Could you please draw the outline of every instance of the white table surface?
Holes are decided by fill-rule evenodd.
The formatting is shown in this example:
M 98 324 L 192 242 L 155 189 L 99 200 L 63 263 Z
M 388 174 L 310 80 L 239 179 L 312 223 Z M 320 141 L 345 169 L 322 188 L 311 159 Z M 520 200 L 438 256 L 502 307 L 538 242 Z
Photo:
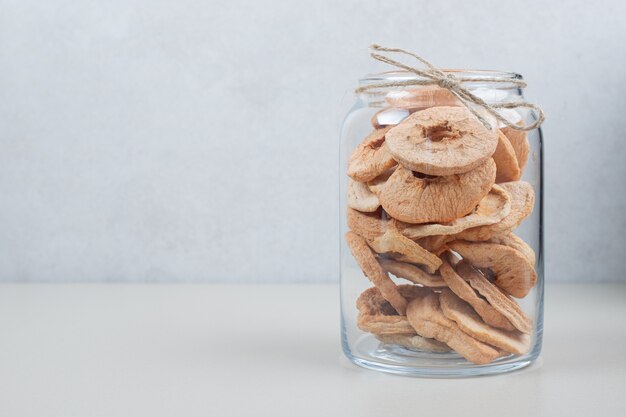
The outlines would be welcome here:
M 626 415 L 626 285 L 555 285 L 547 287 L 544 349 L 540 362 L 526 369 L 506 375 L 454 380 L 419 379 L 378 373 L 355 367 L 342 356 L 339 340 L 338 287 L 333 285 L 205 285 L 0 284 L 0 417 L 176 416 L 414 416 L 611 416 Z

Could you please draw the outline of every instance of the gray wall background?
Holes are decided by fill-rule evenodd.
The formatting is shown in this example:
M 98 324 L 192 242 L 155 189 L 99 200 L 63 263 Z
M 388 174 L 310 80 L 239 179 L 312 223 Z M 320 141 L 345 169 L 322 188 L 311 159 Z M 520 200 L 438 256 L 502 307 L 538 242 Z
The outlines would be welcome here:
M 337 279 L 338 251 L 338 133 L 342 117 L 352 103 L 351 90 L 360 75 L 382 68 L 369 60 L 367 46 L 372 42 L 415 50 L 441 66 L 516 70 L 530 82 L 526 97 L 542 105 L 549 116 L 544 126 L 546 153 L 545 203 L 547 272 L 548 281 L 625 281 L 625 157 L 626 33 L 622 19 L 626 11 L 623 1 L 482 2 L 397 0 L 392 2 L 316 1 L 141 1 L 0 0 L 0 281 L 331 281 Z

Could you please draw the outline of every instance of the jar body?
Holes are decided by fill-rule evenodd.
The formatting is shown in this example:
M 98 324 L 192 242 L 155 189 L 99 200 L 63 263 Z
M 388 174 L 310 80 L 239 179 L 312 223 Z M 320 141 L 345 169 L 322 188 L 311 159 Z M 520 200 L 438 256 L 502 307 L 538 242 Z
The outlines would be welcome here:
M 492 120 L 490 129 L 481 130 L 463 113 L 467 109 L 438 87 L 391 87 L 373 95 L 361 94 L 342 125 L 340 158 L 341 238 L 340 254 L 342 346 L 347 357 L 358 365 L 392 373 L 437 377 L 469 376 L 504 372 L 527 366 L 538 357 L 541 349 L 543 318 L 542 156 L 542 138 L 539 129 L 527 132 L 514 131 Z M 502 83 L 493 85 L 477 82 L 469 87 L 489 102 L 521 98 L 522 91 Z M 507 110 L 505 117 L 529 122 L 533 115 Z M 483 148 L 480 155 L 468 155 L 467 148 Z M 443 153 L 451 157 L 436 159 Z

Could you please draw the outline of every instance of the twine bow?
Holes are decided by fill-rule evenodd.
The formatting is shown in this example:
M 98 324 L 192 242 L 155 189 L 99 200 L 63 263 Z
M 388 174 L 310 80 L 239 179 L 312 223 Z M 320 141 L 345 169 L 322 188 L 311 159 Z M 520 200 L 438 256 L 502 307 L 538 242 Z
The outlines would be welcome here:
M 479 120 L 488 128 L 490 128 L 489 122 L 473 108 L 472 104 L 478 105 L 504 125 L 519 131 L 528 131 L 539 127 L 545 119 L 544 111 L 537 105 L 524 101 L 515 101 L 489 104 L 463 86 L 463 82 L 471 82 L 504 83 L 513 84 L 521 88 L 526 87 L 526 81 L 515 79 L 505 79 L 497 77 L 482 77 L 478 80 L 474 78 L 459 77 L 441 70 L 425 59 L 413 53 L 397 48 L 386 48 L 375 44 L 370 47 L 374 51 L 398 53 L 413 57 L 423 64 L 426 68 L 420 69 L 402 63 L 383 55 L 372 52 L 370 55 L 377 60 L 418 75 L 423 79 L 408 80 L 374 83 L 359 87 L 354 92 L 361 93 L 375 89 L 419 85 L 436 85 L 449 91 Z M 520 109 L 522 108 L 531 109 L 536 113 L 536 119 L 532 124 L 520 125 L 511 122 L 500 114 L 496 109 Z

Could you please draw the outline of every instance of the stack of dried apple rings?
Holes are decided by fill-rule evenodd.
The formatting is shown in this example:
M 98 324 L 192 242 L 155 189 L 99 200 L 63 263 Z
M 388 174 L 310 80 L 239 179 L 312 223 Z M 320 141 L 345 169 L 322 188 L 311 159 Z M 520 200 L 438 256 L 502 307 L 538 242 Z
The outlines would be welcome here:
M 515 300 L 527 296 L 537 281 L 534 250 L 513 232 L 534 208 L 534 191 L 530 184 L 520 180 L 530 153 L 530 147 L 526 133 L 507 128 L 487 128 L 447 90 L 436 87 L 422 87 L 389 93 L 385 98 L 388 106 L 376 113 L 372 119 L 373 131 L 355 148 L 348 161 L 347 222 L 350 230 L 346 235 L 347 244 L 361 269 L 374 286 L 361 294 L 357 301 L 359 329 L 371 333 L 383 343 L 434 352 L 454 351 L 473 363 L 484 364 L 506 355 L 520 355 L 529 351 L 533 322 Z M 406 280 L 406 284 L 396 285 L 397 279 Z

